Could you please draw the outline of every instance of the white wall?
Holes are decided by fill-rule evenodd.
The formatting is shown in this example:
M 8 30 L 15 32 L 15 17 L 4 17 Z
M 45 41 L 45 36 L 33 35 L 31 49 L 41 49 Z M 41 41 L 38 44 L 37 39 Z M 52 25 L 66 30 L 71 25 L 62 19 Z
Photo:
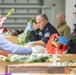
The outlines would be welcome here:
M 73 15 L 74 7 L 75 3 L 76 5 L 76 0 L 44 0 L 44 6 L 46 6 L 50 8 L 49 10 L 51 10 L 46 12 L 46 9 L 45 12 L 47 14 L 52 25 L 56 26 L 57 24 L 56 19 L 56 15 L 61 12 L 64 13 L 65 13 L 66 17 L 66 19 L 67 23 L 70 27 L 72 31 L 74 27 L 73 25 L 75 22 Z M 53 5 L 54 4 L 57 6 L 53 7 Z
M 47 6 L 49 8 L 49 10 L 45 10 L 46 15 L 47 14 L 47 16 L 49 17 L 50 23 L 56 27 L 57 24 L 57 22 L 56 22 L 56 15 L 61 12 L 65 13 L 65 0 L 44 0 L 44 6 Z M 52 5 L 55 4 L 55 6 Z M 49 11 L 50 10 L 50 11 Z M 47 12 L 46 12 L 47 11 Z
M 76 4 L 76 0 L 66 0 L 66 20 L 72 31 L 74 27 L 73 25 L 74 23 L 73 10 L 74 12 L 74 5 Z

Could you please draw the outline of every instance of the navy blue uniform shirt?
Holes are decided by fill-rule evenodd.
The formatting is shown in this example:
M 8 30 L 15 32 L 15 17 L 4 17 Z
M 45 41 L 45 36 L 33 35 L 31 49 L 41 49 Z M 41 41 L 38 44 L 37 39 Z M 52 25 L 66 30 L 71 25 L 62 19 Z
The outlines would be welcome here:
M 47 43 L 50 37 L 53 33 L 58 33 L 55 27 L 53 26 L 49 23 L 44 27 L 44 29 L 43 30 L 37 29 L 39 30 L 30 32 L 33 40 L 32 41 L 42 40 L 43 42 Z

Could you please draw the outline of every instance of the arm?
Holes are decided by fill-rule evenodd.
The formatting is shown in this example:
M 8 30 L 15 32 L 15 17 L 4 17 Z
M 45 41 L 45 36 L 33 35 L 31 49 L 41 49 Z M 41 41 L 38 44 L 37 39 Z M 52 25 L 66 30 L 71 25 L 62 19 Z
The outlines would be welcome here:
M 55 46 L 55 47 L 59 49 L 62 45 L 61 43 L 53 41 L 51 41 L 51 44 Z
M 40 45 L 46 47 L 46 44 L 41 40 L 37 41 L 34 41 L 34 45 Z
M 71 29 L 67 26 L 64 30 L 63 36 L 67 39 L 69 40 L 71 35 Z
M 23 55 L 21 54 L 28 55 L 32 53 L 32 49 L 30 48 L 26 48 L 22 46 L 14 44 L 9 41 L 7 41 L 4 37 L 0 35 L 0 50 L 1 50 L 15 54 L 19 54 Z
M 68 40 L 64 37 L 63 36 L 59 36 L 57 41 L 55 41 L 54 37 L 51 41 L 51 44 L 58 48 L 59 48 L 63 45 L 67 45 Z
M 67 45 L 68 40 L 64 37 L 62 36 L 57 37 L 59 38 L 52 38 L 52 40 L 50 40 L 51 44 L 55 46 L 55 47 L 59 49 L 59 47 L 60 49 L 62 45 Z

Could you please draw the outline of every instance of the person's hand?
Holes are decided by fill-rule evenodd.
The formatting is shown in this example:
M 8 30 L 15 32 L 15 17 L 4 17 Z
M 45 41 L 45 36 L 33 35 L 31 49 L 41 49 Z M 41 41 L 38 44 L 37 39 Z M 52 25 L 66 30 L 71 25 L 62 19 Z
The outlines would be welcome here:
M 59 36 L 58 41 L 59 43 L 67 45 L 68 44 L 68 40 L 64 37 L 63 36 Z
M 34 29 L 32 25 L 31 26 L 29 22 L 28 25 L 26 28 L 26 30 L 33 31 L 34 31 Z
M 53 40 L 52 39 L 51 44 L 54 45 L 55 41 Z
M 29 45 L 34 45 L 34 41 L 32 41 L 30 42 L 26 43 Z

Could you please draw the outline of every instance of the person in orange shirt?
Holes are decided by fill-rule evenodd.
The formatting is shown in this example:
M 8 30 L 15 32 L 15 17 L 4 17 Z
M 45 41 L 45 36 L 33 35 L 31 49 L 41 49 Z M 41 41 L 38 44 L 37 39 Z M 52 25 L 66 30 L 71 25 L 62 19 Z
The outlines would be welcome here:
M 46 44 L 47 54 L 62 54 L 66 52 L 68 40 L 64 37 L 62 36 L 60 36 L 56 33 L 51 35 L 49 40 L 48 41 L 47 46 Z

